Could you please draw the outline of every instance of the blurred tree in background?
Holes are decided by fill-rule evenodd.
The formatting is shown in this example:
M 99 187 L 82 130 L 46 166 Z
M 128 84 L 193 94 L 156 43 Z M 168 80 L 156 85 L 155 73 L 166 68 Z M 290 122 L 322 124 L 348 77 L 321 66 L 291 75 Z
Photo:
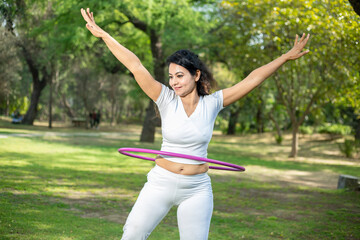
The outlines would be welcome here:
M 227 17 L 228 27 L 222 29 L 221 38 L 226 41 L 218 41 L 218 48 L 230 69 L 236 69 L 240 80 L 253 69 L 269 62 L 289 50 L 293 43 L 295 35 L 309 32 L 312 36 L 309 46 L 311 53 L 305 57 L 293 62 L 287 63 L 272 77 L 273 81 L 269 80 L 248 96 L 253 99 L 252 103 L 258 107 L 253 108 L 259 132 L 263 131 L 263 119 L 266 115 L 275 122 L 275 126 L 280 125 L 272 115 L 279 104 L 284 106 L 290 119 L 293 136 L 292 150 L 290 156 L 295 157 L 297 153 L 299 128 L 311 113 L 315 114 L 317 109 L 322 108 L 325 103 L 338 100 L 341 96 L 355 94 L 354 87 L 358 85 L 358 54 L 352 54 L 359 50 L 359 17 L 351 10 L 351 6 L 345 1 L 282 1 L 250 0 L 241 2 L 223 1 L 221 10 L 223 15 Z M 235 105 L 230 108 L 230 120 L 233 114 L 238 114 L 242 105 Z M 358 96 L 351 95 L 350 99 L 359 99 Z M 343 58 L 346 54 L 349 58 Z M 234 120 L 228 122 L 234 124 Z M 228 85 L 234 84 L 237 80 Z

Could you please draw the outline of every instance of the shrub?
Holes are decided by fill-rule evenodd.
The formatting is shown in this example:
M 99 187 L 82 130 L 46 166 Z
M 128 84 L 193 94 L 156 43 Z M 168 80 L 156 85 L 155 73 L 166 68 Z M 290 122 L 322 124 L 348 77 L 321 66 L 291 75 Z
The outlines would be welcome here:
M 327 123 L 329 124 L 325 124 L 319 127 L 318 130 L 319 133 L 336 134 L 344 135 L 351 134 L 351 127 L 346 125 L 336 124 L 331 124 Z
M 215 129 L 219 129 L 222 133 L 222 134 L 226 134 L 227 133 L 228 125 L 228 120 L 225 119 L 219 116 L 219 117 L 216 118 L 215 125 Z
M 356 141 L 345 139 L 344 143 L 340 143 L 339 146 L 340 151 L 348 158 L 352 158 L 355 151 L 356 152 L 357 150 Z
M 299 130 L 301 134 L 313 134 L 314 130 L 315 129 L 311 126 L 300 126 Z
M 281 145 L 283 140 L 283 137 L 278 135 L 275 135 L 275 139 L 277 143 L 277 144 Z

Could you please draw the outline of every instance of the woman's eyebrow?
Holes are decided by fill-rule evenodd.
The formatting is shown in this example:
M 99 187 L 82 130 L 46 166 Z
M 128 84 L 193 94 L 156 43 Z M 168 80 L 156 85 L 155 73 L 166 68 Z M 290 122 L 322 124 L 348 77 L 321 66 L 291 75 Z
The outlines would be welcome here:
M 175 73 L 175 75 L 180 74 L 178 73 L 185 74 L 183 72 L 179 71 Z M 170 72 L 169 75 L 172 75 Z

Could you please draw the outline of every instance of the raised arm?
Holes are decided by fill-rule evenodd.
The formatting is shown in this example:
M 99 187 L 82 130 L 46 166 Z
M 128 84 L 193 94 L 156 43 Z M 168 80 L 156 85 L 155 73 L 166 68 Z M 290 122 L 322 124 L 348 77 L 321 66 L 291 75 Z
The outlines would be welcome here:
M 253 71 L 244 79 L 242 81 L 231 87 L 223 90 L 223 95 L 224 101 L 223 105 L 226 106 L 230 105 L 244 96 L 259 85 L 266 79 L 272 75 L 275 71 L 285 63 L 290 60 L 294 60 L 308 53 L 310 51 L 302 51 L 306 44 L 309 39 L 310 35 L 308 34 L 306 38 L 304 33 L 299 41 L 297 34 L 296 37 L 293 48 L 289 51 L 278 58 L 267 64 L 258 68 Z
M 161 84 L 153 78 L 146 68 L 142 64 L 138 57 L 132 52 L 123 46 L 119 43 L 106 32 L 98 26 L 95 22 L 93 14 L 88 7 L 87 10 L 81 9 L 81 13 L 85 21 L 87 22 L 86 27 L 95 37 L 102 38 L 105 43 L 110 50 L 117 59 L 134 75 L 135 79 L 141 88 L 152 100 L 156 101 L 161 91 Z

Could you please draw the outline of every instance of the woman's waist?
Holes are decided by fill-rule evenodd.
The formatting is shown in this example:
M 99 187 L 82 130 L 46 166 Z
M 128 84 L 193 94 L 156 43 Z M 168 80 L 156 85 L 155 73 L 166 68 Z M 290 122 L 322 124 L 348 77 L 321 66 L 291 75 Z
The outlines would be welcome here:
M 205 173 L 208 171 L 209 167 L 208 163 L 192 164 L 181 163 L 170 161 L 159 155 L 158 154 L 155 161 L 157 165 L 169 171 L 177 174 L 186 175 L 193 175 Z

